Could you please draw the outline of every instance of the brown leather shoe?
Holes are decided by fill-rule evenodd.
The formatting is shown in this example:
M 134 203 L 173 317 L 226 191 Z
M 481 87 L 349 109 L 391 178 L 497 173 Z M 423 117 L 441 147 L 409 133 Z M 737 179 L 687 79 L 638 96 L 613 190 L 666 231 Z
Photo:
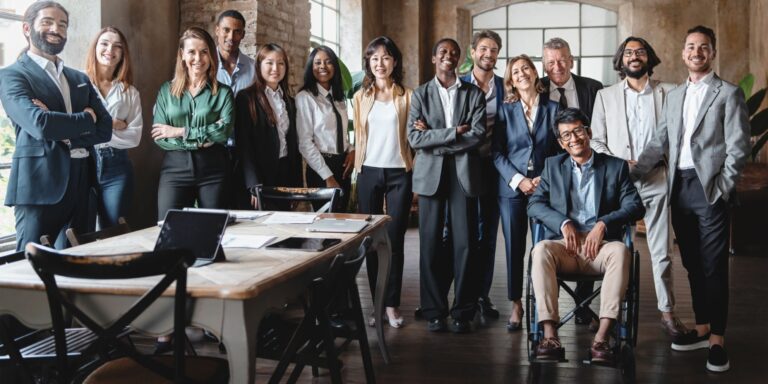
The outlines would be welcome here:
M 668 335 L 673 338 L 676 338 L 686 333 L 688 330 L 682 322 L 675 316 L 670 320 L 666 320 L 662 319 L 660 323 L 661 329 Z
M 564 349 L 561 344 L 559 338 L 555 337 L 553 338 L 545 338 L 537 345 L 536 350 L 536 358 L 544 360 L 558 360 L 564 357 Z
M 593 341 L 590 351 L 591 351 L 591 359 L 593 363 L 609 364 L 610 365 L 614 364 L 614 355 L 613 351 L 610 346 L 608 341 Z

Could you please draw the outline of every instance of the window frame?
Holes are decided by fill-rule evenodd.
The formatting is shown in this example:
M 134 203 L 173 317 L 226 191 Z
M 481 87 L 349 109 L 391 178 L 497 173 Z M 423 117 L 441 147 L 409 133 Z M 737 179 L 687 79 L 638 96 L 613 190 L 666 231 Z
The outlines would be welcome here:
M 334 48 L 335 53 L 340 57 L 341 55 L 341 38 L 340 40 L 341 30 L 340 26 L 341 24 L 341 0 L 335 0 L 335 8 L 326 4 L 326 0 L 310 0 L 310 13 L 313 4 L 319 7 L 321 11 L 320 20 L 320 25 L 319 29 L 321 34 L 320 36 L 312 34 L 312 29 L 310 26 L 310 42 L 314 42 Z M 327 10 L 336 14 L 336 23 L 335 27 L 336 31 L 336 41 L 328 39 L 325 35 L 325 19 L 323 16 L 326 11 Z

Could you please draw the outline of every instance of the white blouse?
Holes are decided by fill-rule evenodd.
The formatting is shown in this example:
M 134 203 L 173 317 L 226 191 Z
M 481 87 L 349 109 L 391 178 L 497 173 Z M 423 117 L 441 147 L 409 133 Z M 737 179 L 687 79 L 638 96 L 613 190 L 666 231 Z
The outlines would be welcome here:
M 363 164 L 365 166 L 384 168 L 405 168 L 405 164 L 401 156 L 398 134 L 398 117 L 396 111 L 394 102 L 391 101 L 387 102 L 375 101 L 369 113 L 367 122 L 368 128 L 368 134 L 366 146 L 366 155 Z
M 283 99 L 283 93 L 281 88 L 279 88 L 275 91 L 268 87 L 266 87 L 265 92 L 269 103 L 277 120 L 277 128 L 280 146 L 279 154 L 279 158 L 286 157 L 288 154 L 286 136 L 289 128 L 290 122 L 286 107 L 285 101 Z
M 105 98 L 98 92 L 99 97 L 107 110 L 113 119 L 122 120 L 127 123 L 127 127 L 123 130 L 113 130 L 111 140 L 107 143 L 95 145 L 97 148 L 110 147 L 117 149 L 125 149 L 137 147 L 140 142 L 142 133 L 143 123 L 142 111 L 139 92 L 131 85 L 125 92 L 122 83 L 114 81 L 112 87 Z M 98 86 L 93 86 L 98 90 Z
M 318 95 L 316 96 L 306 90 L 299 92 L 296 96 L 296 103 L 297 115 L 296 120 L 299 145 L 299 150 L 309 166 L 324 180 L 330 177 L 333 173 L 326 164 L 322 154 L 337 154 L 336 147 L 337 125 L 331 102 L 326 98 L 330 91 L 318 86 Z M 344 148 L 343 153 L 352 150 L 346 131 L 348 123 L 347 107 L 344 101 L 335 101 L 334 104 L 342 119 Z

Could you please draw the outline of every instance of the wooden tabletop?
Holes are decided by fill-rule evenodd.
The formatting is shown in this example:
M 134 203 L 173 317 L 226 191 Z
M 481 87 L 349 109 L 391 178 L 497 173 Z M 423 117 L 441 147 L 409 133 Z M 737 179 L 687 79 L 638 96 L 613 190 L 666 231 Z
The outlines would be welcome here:
M 314 252 L 234 248 L 225 248 L 226 261 L 188 270 L 188 293 L 193 297 L 236 299 L 246 299 L 254 297 L 275 285 L 330 260 L 336 254 L 377 230 L 383 230 L 389 216 L 374 216 L 366 228 L 355 234 L 306 232 L 306 224 L 263 225 L 264 217 L 254 220 L 239 221 L 227 227 L 226 233 L 233 235 L 243 234 L 276 236 L 279 240 L 293 236 L 342 239 L 341 243 L 322 252 Z M 86 255 L 113 254 L 152 251 L 161 228 L 152 227 L 119 236 L 67 249 L 66 253 Z M 78 292 L 132 295 L 142 295 L 158 281 L 160 277 L 120 280 L 89 280 L 57 277 L 57 282 L 62 289 Z M 44 286 L 32 269 L 30 263 L 23 261 L 0 266 L 0 287 L 44 290 Z M 170 288 L 165 294 L 173 294 Z

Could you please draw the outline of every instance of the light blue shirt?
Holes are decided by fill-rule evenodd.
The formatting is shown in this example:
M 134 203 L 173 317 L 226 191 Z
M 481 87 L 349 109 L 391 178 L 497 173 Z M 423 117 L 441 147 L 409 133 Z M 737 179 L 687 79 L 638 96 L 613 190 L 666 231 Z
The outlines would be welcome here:
M 231 75 L 230 75 L 223 66 L 220 54 L 219 55 L 219 65 L 217 75 L 217 80 L 225 85 L 229 85 L 235 97 L 239 91 L 248 87 L 253 83 L 255 76 L 255 60 L 246 55 L 241 51 L 239 51 L 236 67 Z
M 568 217 L 575 225 L 578 232 L 588 232 L 593 228 L 596 223 L 596 213 L 594 183 L 594 151 L 589 160 L 581 166 L 571 158 L 572 168 L 573 169 L 569 194 L 570 198 L 571 208 L 568 213 Z

